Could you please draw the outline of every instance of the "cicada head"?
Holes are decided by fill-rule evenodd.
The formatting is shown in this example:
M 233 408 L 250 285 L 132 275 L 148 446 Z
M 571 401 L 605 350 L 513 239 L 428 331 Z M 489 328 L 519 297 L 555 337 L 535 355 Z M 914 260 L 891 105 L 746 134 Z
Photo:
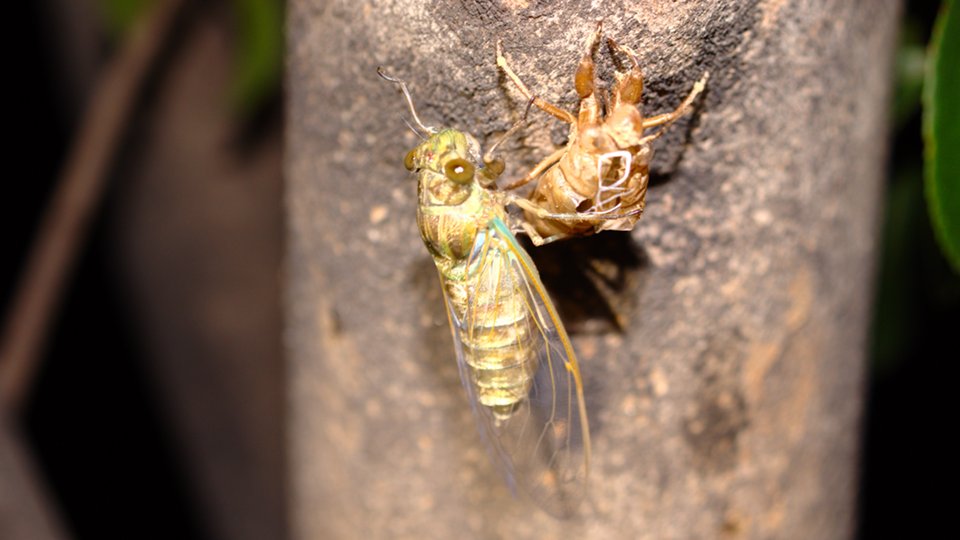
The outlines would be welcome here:
M 464 203 L 478 186 L 475 175 L 480 167 L 479 144 L 472 136 L 452 129 L 440 131 L 409 152 L 403 162 L 408 169 L 418 174 L 422 196 L 422 204 L 429 206 L 455 206 Z

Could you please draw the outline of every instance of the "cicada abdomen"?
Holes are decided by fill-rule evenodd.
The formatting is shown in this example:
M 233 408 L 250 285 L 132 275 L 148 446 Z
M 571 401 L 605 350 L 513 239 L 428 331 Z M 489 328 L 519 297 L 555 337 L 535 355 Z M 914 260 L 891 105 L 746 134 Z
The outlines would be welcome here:
M 462 277 L 442 276 L 451 310 L 459 328 L 459 339 L 463 348 L 463 355 L 479 404 L 489 409 L 498 423 L 508 419 L 529 393 L 538 364 L 536 344 L 538 326 L 526 301 L 523 288 L 525 284 L 513 270 L 507 254 L 482 240 L 474 244 L 481 252 L 471 254 Z
M 512 488 L 518 485 L 553 515 L 563 516 L 572 514 L 585 493 L 590 457 L 590 440 L 580 372 L 570 341 L 532 263 L 499 215 L 479 233 L 461 272 L 441 273 L 461 376 L 482 432 Z M 464 290 L 469 292 L 461 303 L 453 296 Z

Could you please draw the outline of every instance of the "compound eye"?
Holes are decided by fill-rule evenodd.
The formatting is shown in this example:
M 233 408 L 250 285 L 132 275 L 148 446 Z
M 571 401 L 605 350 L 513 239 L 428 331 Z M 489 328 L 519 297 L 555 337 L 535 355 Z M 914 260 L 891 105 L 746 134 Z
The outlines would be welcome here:
M 403 161 L 404 167 L 409 171 L 413 171 L 415 167 L 414 158 L 415 160 L 415 154 L 416 148 L 408 152 L 405 156 Z
M 471 181 L 474 175 L 474 168 L 472 164 L 463 158 L 455 158 L 448 161 L 444 166 L 444 175 L 450 180 L 458 184 L 465 184 Z

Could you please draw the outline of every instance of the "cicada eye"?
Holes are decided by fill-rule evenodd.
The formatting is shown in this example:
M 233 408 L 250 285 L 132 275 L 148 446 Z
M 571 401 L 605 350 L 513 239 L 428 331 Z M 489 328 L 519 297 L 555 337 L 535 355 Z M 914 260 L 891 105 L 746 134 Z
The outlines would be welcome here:
M 416 149 L 411 149 L 405 156 L 403 161 L 405 168 L 409 171 L 413 171 L 415 167 L 414 158 L 415 160 L 415 153 Z
M 465 184 L 472 180 L 474 175 L 474 168 L 472 164 L 463 158 L 455 158 L 446 162 L 444 166 L 444 173 L 449 180 L 459 184 Z

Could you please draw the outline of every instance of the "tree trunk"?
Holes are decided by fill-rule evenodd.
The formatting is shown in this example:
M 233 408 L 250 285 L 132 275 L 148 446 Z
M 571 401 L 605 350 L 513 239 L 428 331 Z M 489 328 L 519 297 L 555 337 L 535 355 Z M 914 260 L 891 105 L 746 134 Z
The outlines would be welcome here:
M 616 3 L 582 9 L 583 2 L 465 1 L 349 3 L 294 0 L 290 3 L 287 158 L 289 232 L 288 330 L 293 531 L 296 538 L 842 538 L 853 533 L 865 347 L 884 156 L 890 63 L 898 13 L 897 1 L 798 0 Z M 694 111 L 657 141 L 645 214 L 631 235 L 610 233 L 531 251 L 569 329 L 583 369 L 594 451 L 586 516 L 560 522 L 512 495 L 487 458 L 459 381 L 437 279 L 414 223 L 416 188 L 401 159 L 418 141 L 401 120 L 410 116 L 395 87 L 377 78 L 376 66 L 407 81 L 424 123 L 472 132 L 486 147 L 522 116 L 526 103 L 496 68 L 493 51 L 498 37 L 517 72 L 538 95 L 574 111 L 573 72 L 597 20 L 603 18 L 605 34 L 638 51 L 645 76 L 645 113 L 671 111 L 705 70 L 712 76 Z M 566 126 L 533 109 L 524 128 L 503 147 L 509 180 L 564 142 Z M 614 61 L 604 45 L 596 53 L 601 80 L 611 81 Z

